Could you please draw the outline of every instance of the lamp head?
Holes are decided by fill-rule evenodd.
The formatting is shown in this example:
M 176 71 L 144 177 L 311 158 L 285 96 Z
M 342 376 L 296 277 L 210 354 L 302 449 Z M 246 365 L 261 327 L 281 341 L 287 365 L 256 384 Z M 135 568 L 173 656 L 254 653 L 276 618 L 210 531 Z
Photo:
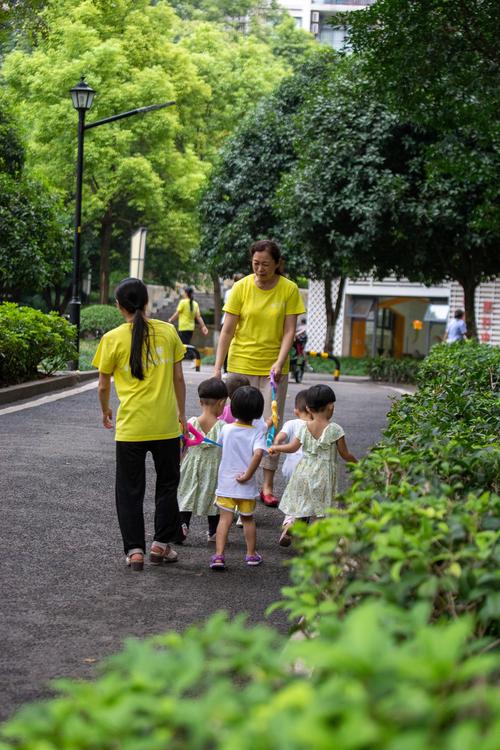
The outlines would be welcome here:
M 92 105 L 95 93 L 95 92 L 85 81 L 83 75 L 80 82 L 70 90 L 74 108 L 77 110 L 89 110 Z

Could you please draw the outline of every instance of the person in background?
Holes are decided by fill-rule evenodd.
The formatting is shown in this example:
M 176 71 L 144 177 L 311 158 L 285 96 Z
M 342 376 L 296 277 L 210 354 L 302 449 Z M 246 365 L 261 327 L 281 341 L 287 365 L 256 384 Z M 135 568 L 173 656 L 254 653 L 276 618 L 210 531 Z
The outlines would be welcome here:
M 115 488 L 117 515 L 122 536 L 127 565 L 134 570 L 143 570 L 146 545 L 143 506 L 145 491 L 145 459 L 148 452 L 152 454 L 156 472 L 154 536 L 150 551 L 150 561 L 153 565 L 177 561 L 177 554 L 168 544 L 182 537 L 177 497 L 180 457 L 180 435 L 187 433 L 185 410 L 185 385 L 182 368 L 185 349 L 173 325 L 157 320 L 148 320 L 146 316 L 148 293 L 144 282 L 134 278 L 127 278 L 119 284 L 115 293 L 117 306 L 126 322 L 105 334 L 101 340 L 92 363 L 99 371 L 98 393 L 104 429 L 113 429 L 110 401 L 111 377 L 120 403 L 116 418 L 116 483 Z
M 464 318 L 464 313 L 462 309 L 457 309 L 454 314 L 454 319 L 448 322 L 445 335 L 447 343 L 453 343 L 457 341 L 465 340 L 467 333 L 467 327 Z
M 208 521 L 207 540 L 210 542 L 214 541 L 219 517 L 214 501 L 219 465 L 221 457 L 221 448 L 211 443 L 202 442 L 198 445 L 192 446 L 186 449 L 181 465 L 181 476 L 178 493 L 181 520 L 186 537 L 192 516 L 206 516 Z M 220 418 L 229 393 L 224 382 L 214 377 L 199 383 L 198 394 L 202 411 L 201 416 L 189 418 L 189 422 L 200 434 L 217 443 L 224 423 Z
M 186 287 L 184 290 L 184 296 L 178 305 L 175 313 L 169 318 L 168 322 L 172 323 L 178 319 L 178 326 L 179 336 L 183 344 L 190 345 L 195 327 L 195 321 L 199 325 L 201 332 L 205 337 L 209 332 L 200 313 L 200 309 L 198 304 L 194 298 L 194 292 L 192 287 Z
M 248 377 L 251 384 L 263 393 L 265 401 L 265 412 L 268 417 L 271 413 L 271 395 L 270 372 L 273 371 L 277 382 L 277 397 L 279 424 L 282 423 L 287 389 L 289 365 L 288 358 L 295 334 L 297 317 L 306 311 L 297 285 L 281 274 L 282 257 L 278 245 L 269 239 L 253 243 L 250 249 L 252 273 L 234 284 L 229 298 L 224 308 L 225 317 L 217 348 L 214 376 L 221 378 L 224 359 L 228 353 L 228 373 L 238 373 Z M 262 464 L 264 479 L 260 497 L 267 506 L 276 507 L 280 501 L 274 494 L 274 477 L 279 457 L 265 456 Z

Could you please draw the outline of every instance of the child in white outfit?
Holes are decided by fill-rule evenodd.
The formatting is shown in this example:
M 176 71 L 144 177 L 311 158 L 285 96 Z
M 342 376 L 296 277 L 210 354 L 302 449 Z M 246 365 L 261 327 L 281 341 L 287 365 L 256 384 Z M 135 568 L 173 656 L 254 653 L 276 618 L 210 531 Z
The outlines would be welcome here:
M 284 423 L 274 441 L 275 445 L 286 443 L 291 443 L 298 433 L 301 427 L 310 419 L 310 415 L 307 411 L 306 402 L 306 397 L 307 389 L 299 391 L 296 395 L 294 412 L 295 418 Z M 284 462 L 281 468 L 282 473 L 287 483 L 289 482 L 296 467 L 302 458 L 303 455 L 302 446 L 296 452 L 286 454 Z M 288 531 L 290 525 L 294 522 L 295 518 L 288 514 L 283 521 L 283 530 L 279 540 L 280 546 L 289 546 L 291 543 L 291 537 Z
M 265 435 L 252 424 L 253 420 L 261 418 L 264 406 L 264 400 L 260 390 L 250 386 L 245 386 L 237 389 L 233 395 L 231 403 L 232 413 L 236 420 L 233 424 L 223 426 L 219 439 L 222 444 L 222 456 L 219 468 L 215 503 L 221 513 L 216 535 L 216 553 L 211 557 L 210 567 L 214 570 L 223 570 L 225 566 L 224 550 L 234 513 L 238 510 L 242 519 L 247 551 L 245 559 L 248 566 L 256 566 L 262 562 L 262 558 L 256 551 L 256 531 L 254 514 L 258 492 L 255 474 L 266 449 Z

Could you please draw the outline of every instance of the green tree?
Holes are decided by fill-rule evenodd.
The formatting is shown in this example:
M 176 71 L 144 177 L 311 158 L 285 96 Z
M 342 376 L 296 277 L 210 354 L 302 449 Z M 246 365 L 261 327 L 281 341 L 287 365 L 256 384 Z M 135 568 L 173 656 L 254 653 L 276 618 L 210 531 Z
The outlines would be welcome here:
M 84 196 L 84 231 L 98 237 L 101 302 L 108 300 L 110 261 L 124 267 L 130 229 L 140 224 L 148 226 L 148 260 L 158 281 L 166 281 L 176 266 L 183 263 L 198 240 L 197 199 L 219 145 L 247 108 L 286 74 L 286 66 L 273 56 L 269 46 L 241 35 L 224 35 L 224 31 L 196 22 L 181 22 L 165 1 L 152 5 L 146 0 L 119 0 L 111 5 L 103 0 L 63 0 L 49 3 L 44 15 L 48 33 L 34 51 L 16 50 L 5 59 L 4 74 L 11 96 L 26 127 L 28 165 L 35 175 L 41 175 L 71 204 L 74 187 L 75 130 L 76 118 L 66 93 L 83 72 L 98 91 L 89 119 L 96 119 L 135 107 L 175 99 L 175 108 L 105 126 L 87 133 Z
M 65 218 L 58 202 L 41 183 L 26 177 L 23 172 L 24 156 L 22 147 L 15 133 L 13 121 L 0 109 L 0 238 L 0 299 L 19 300 L 23 292 L 42 293 L 50 307 L 57 306 L 58 299 L 51 300 L 50 290 L 63 285 L 68 266 L 70 236 L 64 228 Z
M 379 100 L 385 102 L 392 111 L 433 132 L 433 144 L 426 156 L 426 179 L 420 194 L 421 205 L 415 209 L 420 215 L 419 230 L 413 238 L 413 255 L 422 276 L 431 282 L 443 277 L 457 279 L 464 288 L 465 305 L 469 328 L 475 334 L 474 292 L 479 282 L 496 274 L 500 269 L 496 248 L 500 231 L 500 216 L 497 198 L 497 185 L 499 166 L 499 135 L 497 114 L 500 106 L 498 79 L 500 59 L 496 28 L 498 5 L 492 0 L 472 0 L 466 3 L 437 0 L 421 3 L 402 0 L 379 0 L 373 6 L 350 16 L 350 42 L 355 52 L 360 54 L 366 77 Z

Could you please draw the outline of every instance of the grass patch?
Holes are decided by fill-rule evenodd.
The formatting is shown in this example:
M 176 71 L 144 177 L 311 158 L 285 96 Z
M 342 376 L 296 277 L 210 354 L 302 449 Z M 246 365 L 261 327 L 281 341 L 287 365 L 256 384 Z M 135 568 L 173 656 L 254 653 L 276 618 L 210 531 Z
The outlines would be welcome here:
M 98 339 L 80 339 L 79 368 L 80 371 L 88 371 L 94 369 L 91 363 L 97 349 L 99 341 Z

